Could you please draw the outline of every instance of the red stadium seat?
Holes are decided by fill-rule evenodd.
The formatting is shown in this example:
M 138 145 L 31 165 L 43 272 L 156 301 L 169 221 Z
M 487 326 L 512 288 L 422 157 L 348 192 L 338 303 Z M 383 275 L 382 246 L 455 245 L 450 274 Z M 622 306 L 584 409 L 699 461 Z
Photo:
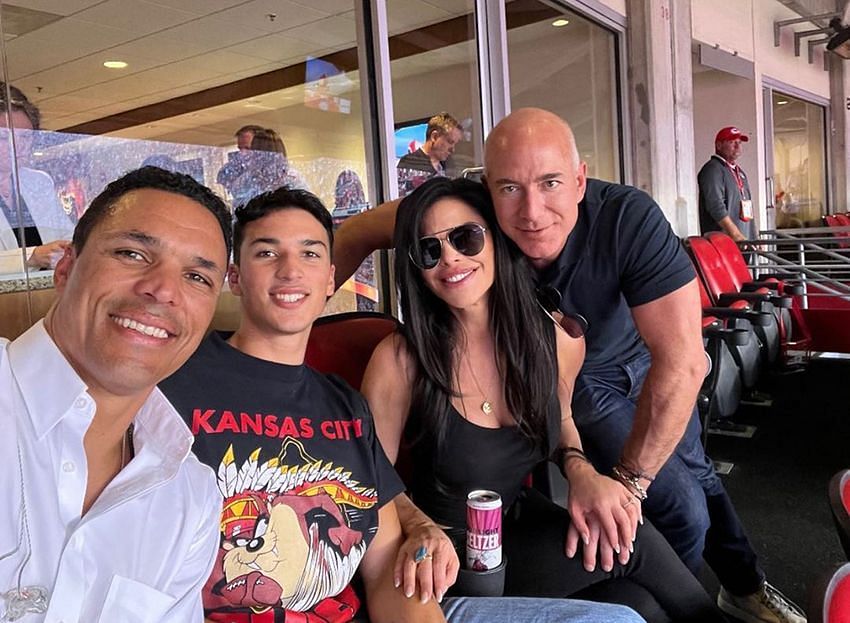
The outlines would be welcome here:
M 726 267 L 738 291 L 759 291 L 764 288 L 768 291 L 772 290 L 784 295 L 798 295 L 803 293 L 802 286 L 772 277 L 757 281 L 753 280 L 742 251 L 731 237 L 721 232 L 710 232 L 704 236 L 717 251 L 723 263 Z M 792 314 L 791 309 L 779 309 L 780 337 L 783 344 L 802 350 L 807 349 L 809 340 L 800 314 Z
M 850 560 L 850 470 L 844 469 L 835 474 L 830 481 L 828 489 L 828 493 L 831 511 L 842 546 L 845 552 L 845 556 Z
M 754 292 L 739 292 L 736 284 L 714 246 L 705 238 L 694 236 L 684 240 L 684 244 L 707 291 L 712 305 L 722 307 L 727 307 L 739 301 L 745 301 L 750 309 L 756 311 L 770 312 L 775 319 L 767 326 L 753 326 L 762 348 L 762 357 L 764 365 L 771 365 L 777 360 L 780 352 L 779 318 L 774 308 L 773 302 L 787 306 L 790 301 L 789 297 L 776 296 L 765 288 Z
M 824 224 L 828 227 L 839 227 L 850 226 L 850 216 L 843 214 L 835 214 L 833 215 L 825 215 L 823 218 Z M 850 247 L 850 232 L 836 232 L 832 235 L 839 239 L 838 244 L 838 248 L 846 248 Z
M 359 390 L 367 365 L 376 345 L 399 326 L 398 320 L 388 315 L 371 312 L 352 312 L 322 317 L 317 320 L 312 329 L 308 343 L 305 361 L 308 365 L 321 372 L 337 374 L 349 383 L 354 388 Z
M 844 563 L 821 577 L 812 586 L 809 594 L 808 623 L 850 623 L 850 563 Z

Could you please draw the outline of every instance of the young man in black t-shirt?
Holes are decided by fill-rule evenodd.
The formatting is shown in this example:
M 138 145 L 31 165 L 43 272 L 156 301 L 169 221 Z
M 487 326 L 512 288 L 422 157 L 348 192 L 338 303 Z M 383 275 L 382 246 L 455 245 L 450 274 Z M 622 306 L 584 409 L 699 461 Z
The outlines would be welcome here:
M 358 570 L 363 581 L 370 620 L 445 621 L 437 603 L 410 599 L 393 586 L 393 566 L 402 535 L 393 499 L 403 487 L 377 440 L 371 415 L 363 398 L 341 380 L 325 376 L 303 365 L 310 329 L 334 290 L 331 217 L 319 200 L 309 192 L 284 188 L 258 196 L 236 212 L 234 259 L 228 275 L 231 291 L 241 298 L 242 314 L 239 329 L 229 338 L 213 332 L 184 367 L 160 385 L 195 434 L 194 453 L 216 471 L 224 502 L 220 525 L 221 544 L 213 572 L 202 593 L 207 620 L 252 623 L 283 621 L 338 623 L 352 619 L 360 603 L 348 584 Z

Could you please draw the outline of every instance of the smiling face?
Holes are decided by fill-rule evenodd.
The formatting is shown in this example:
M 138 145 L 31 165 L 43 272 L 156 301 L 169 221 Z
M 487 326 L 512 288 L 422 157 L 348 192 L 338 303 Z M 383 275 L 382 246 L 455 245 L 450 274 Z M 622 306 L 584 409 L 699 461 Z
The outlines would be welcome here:
M 274 211 L 245 225 L 239 264 L 231 266 L 229 277 L 231 291 L 241 298 L 242 312 L 240 326 L 236 336 L 239 340 L 239 348 L 257 356 L 263 356 L 260 351 L 267 345 L 270 352 L 274 348 L 270 342 L 274 338 L 296 336 L 305 346 L 313 322 L 322 312 L 328 297 L 334 293 L 334 269 L 331 263 L 328 235 L 322 224 L 307 211 L 297 208 L 287 208 Z M 263 358 L 277 360 L 278 356 L 269 354 Z
M 481 252 L 473 256 L 466 256 L 454 249 L 447 239 L 448 230 L 466 223 L 477 223 L 486 228 L 486 222 L 477 212 L 463 201 L 453 198 L 444 198 L 434 203 L 427 211 L 422 220 L 420 237 L 435 236 L 441 240 L 441 253 L 439 262 L 436 267 L 428 270 L 421 270 L 422 278 L 429 289 L 451 307 L 457 309 L 467 309 L 474 306 L 486 304 L 488 293 L 493 284 L 495 272 L 495 261 L 493 240 L 489 231 L 485 232 L 485 243 Z
M 564 122 L 550 112 L 533 109 L 522 109 L 503 120 L 491 134 L 486 143 L 485 166 L 486 183 L 493 199 L 497 218 L 502 229 L 532 261 L 537 268 L 543 268 L 555 260 L 563 248 L 578 218 L 578 206 L 584 195 L 586 184 L 586 165 L 578 162 L 572 132 Z
M 118 396 L 138 396 L 180 367 L 196 349 L 212 318 L 225 273 L 226 251 L 222 232 L 216 217 L 200 203 L 182 195 L 154 189 L 130 191 L 117 200 L 110 213 L 94 227 L 79 255 L 70 247 L 56 267 L 54 279 L 58 296 L 45 321 L 46 327 L 59 348 L 92 392 Z

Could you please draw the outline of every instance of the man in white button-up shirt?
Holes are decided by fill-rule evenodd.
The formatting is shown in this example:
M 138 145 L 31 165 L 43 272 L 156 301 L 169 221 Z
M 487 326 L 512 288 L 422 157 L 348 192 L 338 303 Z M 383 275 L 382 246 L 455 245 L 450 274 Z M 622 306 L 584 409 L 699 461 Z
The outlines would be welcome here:
M 189 178 L 148 166 L 113 182 L 95 199 L 75 230 L 73 242 L 54 271 L 57 299 L 45 318 L 12 343 L 0 339 L 0 580 L 0 621 L 13 620 L 24 610 L 21 621 L 70 622 L 202 621 L 200 589 L 209 575 L 218 547 L 218 515 L 222 504 L 212 472 L 190 453 L 192 434 L 155 385 L 179 367 L 196 348 L 212 318 L 230 251 L 230 216 L 218 196 Z

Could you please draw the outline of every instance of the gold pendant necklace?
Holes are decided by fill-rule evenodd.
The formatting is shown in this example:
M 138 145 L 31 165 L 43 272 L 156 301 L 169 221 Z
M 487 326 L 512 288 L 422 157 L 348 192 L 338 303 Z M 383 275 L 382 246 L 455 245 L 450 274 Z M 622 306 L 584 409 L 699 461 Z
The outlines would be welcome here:
M 480 406 L 481 411 L 486 415 L 490 415 L 493 411 L 493 405 L 486 397 L 483 392 L 472 367 L 468 354 L 467 355 L 467 363 L 474 383 L 480 395 L 483 399 L 483 401 Z

